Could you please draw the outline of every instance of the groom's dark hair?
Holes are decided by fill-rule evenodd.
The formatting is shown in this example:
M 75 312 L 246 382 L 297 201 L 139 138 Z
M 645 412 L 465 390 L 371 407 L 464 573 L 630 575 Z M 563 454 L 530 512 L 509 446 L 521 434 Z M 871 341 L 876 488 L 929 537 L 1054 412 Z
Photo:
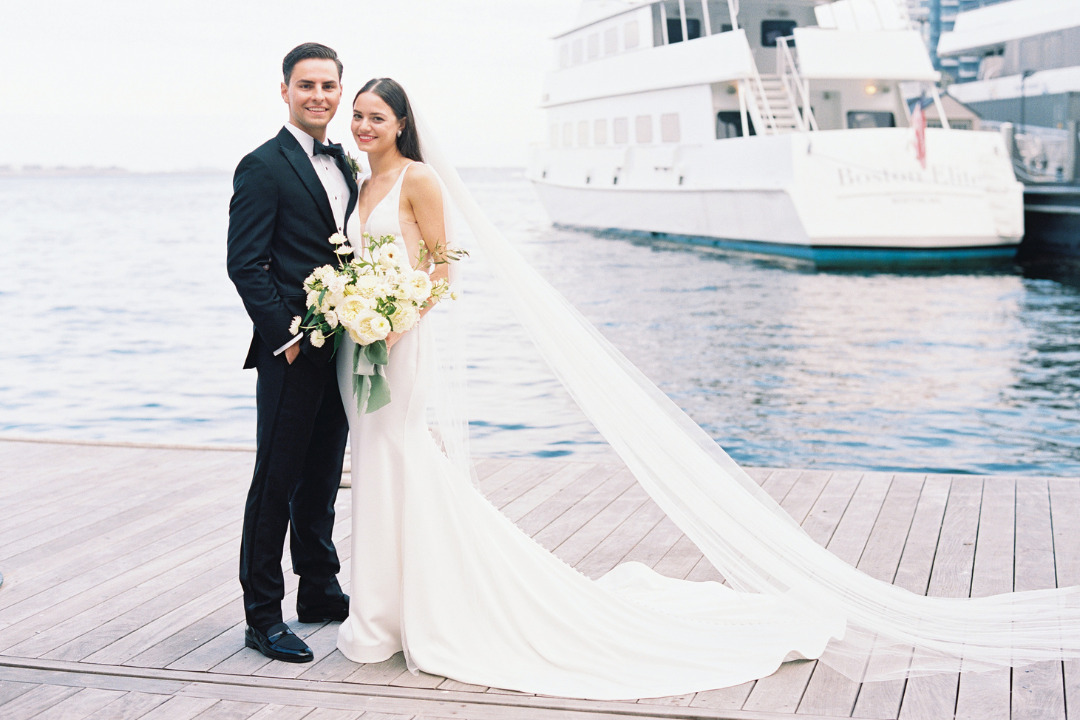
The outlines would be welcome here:
M 343 65 L 334 50 L 327 46 L 317 43 L 303 43 L 293 49 L 284 57 L 282 67 L 285 85 L 289 85 L 292 72 L 296 64 L 303 60 L 312 58 L 333 60 L 336 64 L 340 81 L 343 71 Z

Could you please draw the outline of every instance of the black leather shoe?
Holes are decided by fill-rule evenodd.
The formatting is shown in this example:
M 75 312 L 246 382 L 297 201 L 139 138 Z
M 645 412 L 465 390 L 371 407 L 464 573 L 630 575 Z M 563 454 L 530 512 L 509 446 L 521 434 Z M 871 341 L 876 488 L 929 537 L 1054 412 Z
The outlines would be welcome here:
M 248 625 L 245 635 L 245 645 L 260 652 L 270 658 L 287 662 L 302 663 L 313 661 L 314 656 L 312 650 L 297 636 L 293 633 L 286 623 L 278 623 L 268 628 L 265 633 Z
M 340 599 L 336 602 L 310 607 L 297 602 L 297 620 L 302 623 L 343 622 L 348 618 L 349 610 L 349 595 L 342 595 Z

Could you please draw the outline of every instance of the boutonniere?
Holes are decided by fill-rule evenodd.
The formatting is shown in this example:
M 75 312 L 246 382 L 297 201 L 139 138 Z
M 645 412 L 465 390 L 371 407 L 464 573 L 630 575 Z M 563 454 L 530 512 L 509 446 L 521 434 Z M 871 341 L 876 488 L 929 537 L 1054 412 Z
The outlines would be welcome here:
M 361 170 L 358 160 L 348 153 L 345 153 L 345 161 L 353 175 L 354 180 L 359 177 Z

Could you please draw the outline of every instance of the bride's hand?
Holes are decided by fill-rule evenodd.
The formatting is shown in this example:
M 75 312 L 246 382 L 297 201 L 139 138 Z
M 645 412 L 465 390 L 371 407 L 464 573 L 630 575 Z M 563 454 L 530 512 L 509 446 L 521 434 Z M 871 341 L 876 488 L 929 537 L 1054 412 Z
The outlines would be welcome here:
M 385 340 L 388 350 L 400 339 L 401 333 L 391 331 L 386 337 Z

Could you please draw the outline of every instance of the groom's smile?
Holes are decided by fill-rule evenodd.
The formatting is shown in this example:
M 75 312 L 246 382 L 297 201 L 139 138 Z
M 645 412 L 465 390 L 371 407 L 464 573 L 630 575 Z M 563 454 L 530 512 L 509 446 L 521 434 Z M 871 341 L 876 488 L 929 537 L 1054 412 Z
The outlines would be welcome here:
M 336 64 L 331 60 L 316 58 L 311 58 L 299 61 L 293 69 L 288 84 L 281 83 L 281 97 L 289 105 L 290 123 L 321 141 L 326 141 L 326 127 L 335 114 L 341 98 L 342 90 Z

